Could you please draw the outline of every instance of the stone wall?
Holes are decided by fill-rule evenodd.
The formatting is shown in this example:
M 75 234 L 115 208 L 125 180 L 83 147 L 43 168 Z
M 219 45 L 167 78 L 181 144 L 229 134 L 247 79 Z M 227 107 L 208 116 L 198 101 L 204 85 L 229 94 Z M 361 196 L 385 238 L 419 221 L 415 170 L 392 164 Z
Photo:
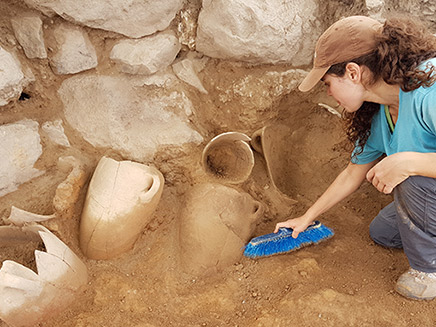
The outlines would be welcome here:
M 308 0 L 302 2 L 273 0 L 263 1 L 190 1 L 174 0 L 161 2 L 149 1 L 96 0 L 91 2 L 84 0 L 26 0 L 20 3 L 6 1 L 2 6 L 4 27 L 7 31 L 0 42 L 0 105 L 5 106 L 16 101 L 25 94 L 42 97 L 48 85 L 40 79 L 56 79 L 49 88 L 58 90 L 52 95 L 62 101 L 57 122 L 59 138 L 68 139 L 62 132 L 65 124 L 94 147 L 112 149 L 125 158 L 150 162 L 160 146 L 180 147 L 186 143 L 200 145 L 208 135 L 207 130 L 231 128 L 248 129 L 275 116 L 273 104 L 294 90 L 305 73 L 301 69 L 311 65 L 313 45 L 324 28 L 342 16 L 352 14 L 368 14 L 380 19 L 394 12 L 410 12 L 418 14 L 435 27 L 434 4 L 429 2 L 393 0 L 339 1 L 320 2 Z M 35 175 L 26 173 L 32 171 L 35 160 L 27 160 L 28 156 L 34 157 L 40 144 L 26 141 L 15 134 L 23 123 L 10 119 L 3 128 L 6 134 L 15 133 L 1 140 L 3 149 L 8 148 L 11 136 L 23 147 L 21 161 L 1 160 L 0 191 L 13 190 L 16 183 L 25 181 Z M 244 106 L 244 115 L 237 124 L 225 123 L 231 115 L 218 119 L 200 122 L 201 108 L 206 104 L 218 114 L 222 110 L 237 112 L 236 107 Z M 227 71 L 237 68 L 239 76 L 222 73 L 222 79 L 210 78 L 210 74 L 220 75 L 215 66 Z M 21 171 L 17 169 L 16 177 L 5 176 L 11 169 L 11 165 L 25 165 Z
M 4 1 L 1 6 L 4 33 L 0 41 L 0 105 L 6 110 L 27 97 L 38 99 L 53 111 L 53 120 L 33 119 L 22 111 L 18 119 L 10 115 L 3 119 L 1 149 L 15 149 L 15 143 L 20 145 L 20 155 L 9 160 L 2 159 L 0 166 L 0 190 L 2 194 L 13 191 L 19 184 L 39 175 L 43 170 L 34 169 L 34 164 L 42 150 L 37 138 L 42 125 L 56 126 L 56 133 L 46 134 L 52 144 L 71 147 L 67 137 L 79 137 L 96 149 L 107 148 L 127 159 L 150 162 L 161 147 L 180 148 L 188 144 L 197 146 L 211 136 L 211 131 L 224 131 L 228 129 L 250 130 L 275 117 L 274 105 L 284 96 L 293 92 L 312 61 L 312 51 L 317 38 L 325 27 L 342 16 L 353 14 L 367 14 L 382 20 L 389 14 L 408 12 L 418 14 L 435 29 L 434 5 L 431 1 L 373 0 L 322 1 L 306 0 L 301 2 L 276 0 L 260 1 L 193 1 L 173 0 L 161 2 L 133 0 L 129 1 L 117 0 L 23 0 L 22 2 Z M 35 133 L 32 142 L 28 142 L 29 129 L 22 135 L 23 117 Z M 69 131 L 70 135 L 65 134 L 64 127 Z

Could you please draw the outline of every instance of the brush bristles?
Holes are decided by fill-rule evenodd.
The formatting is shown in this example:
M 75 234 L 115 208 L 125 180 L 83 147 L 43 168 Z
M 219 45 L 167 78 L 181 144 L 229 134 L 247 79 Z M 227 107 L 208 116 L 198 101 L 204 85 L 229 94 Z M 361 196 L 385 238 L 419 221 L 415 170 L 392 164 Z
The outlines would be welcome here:
M 296 239 L 292 238 L 292 229 L 285 228 L 281 228 L 278 233 L 273 233 L 253 238 L 245 248 L 244 255 L 251 258 L 261 257 L 284 253 L 296 250 L 314 243 L 318 243 L 331 237 L 334 235 L 333 231 L 319 222 L 316 226 L 311 227 L 300 233 Z

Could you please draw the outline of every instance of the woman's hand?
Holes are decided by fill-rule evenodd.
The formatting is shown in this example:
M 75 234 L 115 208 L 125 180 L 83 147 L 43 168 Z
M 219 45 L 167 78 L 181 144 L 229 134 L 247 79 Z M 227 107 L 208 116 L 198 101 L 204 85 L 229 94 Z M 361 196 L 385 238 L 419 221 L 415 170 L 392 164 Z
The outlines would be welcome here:
M 274 232 L 277 233 L 281 227 L 293 229 L 292 237 L 297 238 L 299 234 L 307 228 L 316 218 L 355 191 L 360 186 L 369 170 L 374 166 L 375 162 L 374 160 L 373 162 L 361 165 L 350 163 L 348 165 L 338 176 L 329 187 L 322 195 L 302 216 L 278 223 L 275 228 Z
M 290 219 L 286 221 L 278 223 L 277 222 L 274 232 L 275 233 L 279 232 L 279 228 L 289 228 L 293 229 L 292 238 L 297 238 L 299 233 L 305 230 L 312 222 L 312 220 L 305 217 L 306 216 L 301 216 L 301 217 Z
M 378 191 L 388 194 L 392 192 L 395 187 L 406 179 L 410 176 L 409 167 L 410 169 L 410 160 L 413 155 L 413 152 L 401 152 L 386 157 L 369 170 L 366 176 L 367 180 L 371 183 L 376 187 Z

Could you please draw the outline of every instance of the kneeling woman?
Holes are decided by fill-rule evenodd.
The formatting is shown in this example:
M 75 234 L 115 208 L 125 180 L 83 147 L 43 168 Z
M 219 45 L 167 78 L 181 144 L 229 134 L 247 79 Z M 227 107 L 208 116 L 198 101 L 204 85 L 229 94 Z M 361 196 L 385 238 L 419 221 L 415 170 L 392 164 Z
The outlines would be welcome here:
M 370 234 L 374 241 L 384 246 L 403 248 L 410 264 L 410 269 L 401 275 L 396 285 L 396 291 L 407 297 L 417 299 L 432 299 L 436 297 L 436 82 L 436 37 L 409 19 L 389 19 L 383 24 L 365 16 L 353 16 L 338 21 L 323 33 L 316 45 L 314 67 L 301 84 L 299 89 L 304 92 L 309 91 L 321 79 L 327 87 L 327 91 L 345 110 L 348 138 L 355 146 L 350 162 L 318 200 L 301 216 L 277 224 L 275 232 L 281 227 L 294 228 L 294 238 L 320 215 L 355 191 L 366 178 L 382 193 L 394 193 L 394 202 L 382 210 L 370 225 Z

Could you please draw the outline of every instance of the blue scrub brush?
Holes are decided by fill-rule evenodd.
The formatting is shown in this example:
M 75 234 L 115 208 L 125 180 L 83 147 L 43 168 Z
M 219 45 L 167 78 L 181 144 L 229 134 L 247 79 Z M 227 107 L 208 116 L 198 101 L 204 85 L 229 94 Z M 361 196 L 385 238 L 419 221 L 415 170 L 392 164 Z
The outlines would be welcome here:
M 263 257 L 290 252 L 311 244 L 315 244 L 332 237 L 334 234 L 333 230 L 325 226 L 320 221 L 316 221 L 297 236 L 296 240 L 292 236 L 293 229 L 287 228 L 280 228 L 278 232 L 264 235 L 253 238 L 245 247 L 244 256 L 252 258 Z

